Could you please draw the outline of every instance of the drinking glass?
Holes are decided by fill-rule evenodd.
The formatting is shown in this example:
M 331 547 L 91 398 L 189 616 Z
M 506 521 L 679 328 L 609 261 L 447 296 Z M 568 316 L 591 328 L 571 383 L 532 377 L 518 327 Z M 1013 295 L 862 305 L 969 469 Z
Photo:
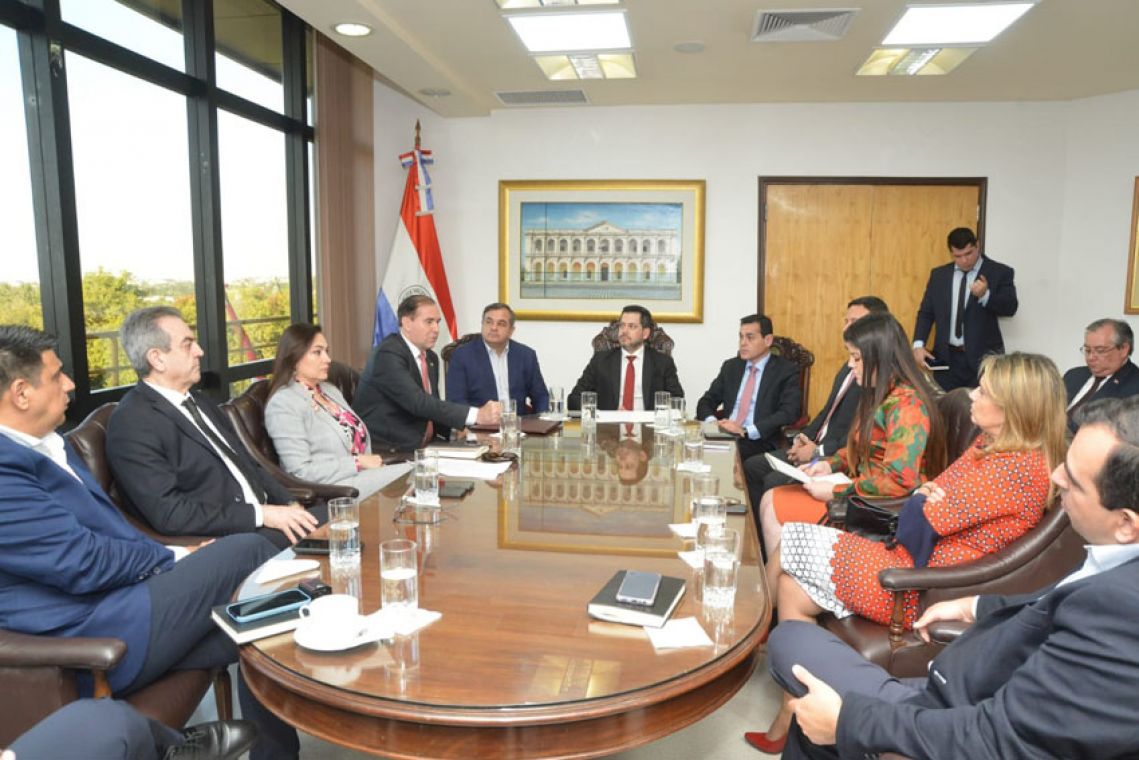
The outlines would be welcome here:
M 380 543 L 381 604 L 383 608 L 389 608 L 410 610 L 418 608 L 417 557 L 417 546 L 415 542 L 407 539 L 393 539 Z
M 520 448 L 521 428 L 521 422 L 517 413 L 504 411 L 501 416 L 500 421 L 501 449 L 504 452 L 518 452 Z
M 361 554 L 359 531 L 359 507 L 357 499 L 349 497 L 341 497 L 328 500 L 330 564 L 333 569 L 359 566 Z
M 685 398 L 680 396 L 670 398 L 670 432 L 679 435 L 684 429 L 686 418 L 686 407 Z
M 551 386 L 548 388 L 549 400 L 549 416 L 554 419 L 564 419 L 565 413 L 565 403 L 564 388 L 560 386 Z
M 721 496 L 705 495 L 693 500 L 693 517 L 692 521 L 696 526 L 696 547 L 697 551 L 703 551 L 708 539 L 723 532 L 726 528 L 727 508 L 726 500 Z
M 437 453 L 428 449 L 420 449 L 415 452 L 414 478 L 416 502 L 421 505 L 439 505 L 438 489 L 439 479 L 439 465 Z
M 684 441 L 683 463 L 698 465 L 703 463 L 704 445 L 704 440 L 702 428 L 696 427 L 686 431 Z
M 671 394 L 666 391 L 657 391 L 654 395 L 654 428 L 662 434 L 669 429 L 671 425 Z
M 719 493 L 719 477 L 711 472 L 699 472 L 691 474 L 691 497 L 694 502 L 705 496 L 717 496 Z
M 592 430 L 596 429 L 597 421 L 597 396 L 596 392 L 588 391 L 581 392 L 581 426 L 582 430 Z
M 725 528 L 718 534 L 708 536 L 704 550 L 703 603 L 706 608 L 729 608 L 733 606 L 738 577 L 740 536 L 737 530 Z
M 517 414 L 518 411 L 517 406 L 517 400 L 512 398 L 499 399 L 501 406 L 501 414 L 504 415 L 510 413 Z

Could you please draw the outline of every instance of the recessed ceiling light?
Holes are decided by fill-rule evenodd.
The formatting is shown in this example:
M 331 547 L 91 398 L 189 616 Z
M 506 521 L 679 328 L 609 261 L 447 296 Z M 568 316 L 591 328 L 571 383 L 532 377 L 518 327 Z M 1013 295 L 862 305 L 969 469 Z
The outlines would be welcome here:
M 965 5 L 910 5 L 881 43 L 888 47 L 932 47 L 952 45 L 977 45 L 989 42 L 1034 6 L 1035 0 L 1027 2 L 1009 2 L 977 3 Z
M 705 44 L 700 41 L 687 41 L 675 44 L 673 49 L 677 52 L 685 54 L 695 54 L 704 52 L 705 48 Z
M 451 91 L 444 88 L 436 88 L 428 87 L 419 89 L 418 92 L 426 97 L 437 98 L 451 96 Z
M 632 53 L 576 53 L 565 55 L 535 55 L 534 60 L 548 78 L 553 81 L 587 79 L 628 79 L 637 77 Z
M 857 72 L 857 76 L 898 76 L 905 75 L 912 76 L 945 75 L 953 70 L 978 49 L 971 47 L 951 47 L 949 48 L 898 48 L 878 49 L 873 51 Z
M 361 37 L 369 35 L 373 32 L 371 27 L 365 24 L 352 22 L 344 22 L 334 25 L 333 29 L 335 32 L 344 36 L 355 37 Z
M 554 7 L 596 5 L 614 5 L 619 4 L 620 0 L 496 0 L 497 5 L 502 9 Z
M 629 49 L 631 45 L 624 12 L 604 12 L 548 13 L 506 16 L 508 20 L 530 53 L 534 53 Z

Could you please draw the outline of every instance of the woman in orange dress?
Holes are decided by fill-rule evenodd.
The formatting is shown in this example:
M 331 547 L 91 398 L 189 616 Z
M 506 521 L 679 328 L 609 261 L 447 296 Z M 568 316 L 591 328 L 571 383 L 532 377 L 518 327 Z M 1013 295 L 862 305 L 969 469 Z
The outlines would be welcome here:
M 887 625 L 890 621 L 894 596 L 878 583 L 879 570 L 892 567 L 936 567 L 963 564 L 999 550 L 1029 531 L 1041 518 L 1050 499 L 1050 471 L 1063 460 L 1066 437 L 1065 390 L 1059 373 L 1051 360 L 1031 353 L 987 356 L 981 364 L 980 385 L 971 392 L 971 419 L 981 432 L 972 446 L 936 479 L 920 487 L 902 509 L 897 532 L 898 544 L 891 548 L 882 543 L 820 525 L 789 523 L 783 527 L 781 569 L 776 589 L 780 619 L 813 622 L 825 610 L 841 618 L 855 614 Z M 767 733 L 747 735 L 753 746 L 769 748 L 782 740 L 791 719 L 786 706 Z M 918 593 L 912 590 L 905 595 L 904 626 L 909 630 L 918 615 Z

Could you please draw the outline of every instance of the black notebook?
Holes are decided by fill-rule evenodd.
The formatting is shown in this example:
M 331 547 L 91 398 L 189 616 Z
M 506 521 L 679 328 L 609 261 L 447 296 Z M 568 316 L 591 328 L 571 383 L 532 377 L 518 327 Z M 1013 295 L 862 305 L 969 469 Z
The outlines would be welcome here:
M 214 623 L 233 639 L 235 643 L 242 644 L 296 629 L 301 621 L 299 609 L 291 610 L 256 620 L 244 623 L 239 623 L 232 619 L 226 611 L 227 604 L 223 604 L 213 608 L 211 614 Z
M 650 627 L 661 627 L 671 615 L 685 591 L 685 581 L 679 578 L 662 576 L 654 604 L 650 607 L 616 601 L 616 594 L 627 572 L 623 570 L 615 574 L 589 603 L 587 609 L 590 616 L 606 621 Z

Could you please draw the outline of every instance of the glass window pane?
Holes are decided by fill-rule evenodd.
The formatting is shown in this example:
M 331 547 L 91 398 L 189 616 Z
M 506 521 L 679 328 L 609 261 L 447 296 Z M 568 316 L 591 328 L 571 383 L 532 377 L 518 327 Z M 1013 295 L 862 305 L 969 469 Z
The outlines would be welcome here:
M 117 337 L 121 322 L 129 312 L 143 305 L 170 304 L 181 310 L 190 324 L 196 323 L 186 105 L 184 97 L 69 52 L 66 59 L 75 175 L 78 228 L 90 381 L 93 389 L 129 384 L 136 380 Z
M 285 141 L 282 133 L 219 109 L 218 124 L 220 192 L 224 271 L 230 366 L 274 357 L 278 338 L 290 321 L 291 309 L 289 284 Z
M 4 231 L 3 257 L 4 265 L 0 269 L 0 324 L 20 324 L 42 328 L 43 323 L 26 128 L 16 31 L 0 25 L 0 112 L 8 115 L 0 121 L 0 182 L 0 230 Z
M 320 262 L 316 236 L 315 203 L 315 178 L 314 147 L 311 141 L 307 144 L 308 178 L 308 185 L 307 189 L 308 199 L 309 263 L 311 275 L 313 324 L 320 324 L 320 310 L 321 304 L 319 300 L 320 284 Z
M 61 14 L 64 21 L 181 71 L 185 71 L 185 62 L 181 0 L 61 0 Z
M 216 55 L 216 79 L 218 87 L 279 112 L 284 112 L 284 95 L 282 80 L 282 30 L 281 13 L 277 8 L 264 0 L 214 0 Z
M 312 29 L 306 26 L 305 31 L 305 77 L 306 125 L 314 126 L 314 37 Z

